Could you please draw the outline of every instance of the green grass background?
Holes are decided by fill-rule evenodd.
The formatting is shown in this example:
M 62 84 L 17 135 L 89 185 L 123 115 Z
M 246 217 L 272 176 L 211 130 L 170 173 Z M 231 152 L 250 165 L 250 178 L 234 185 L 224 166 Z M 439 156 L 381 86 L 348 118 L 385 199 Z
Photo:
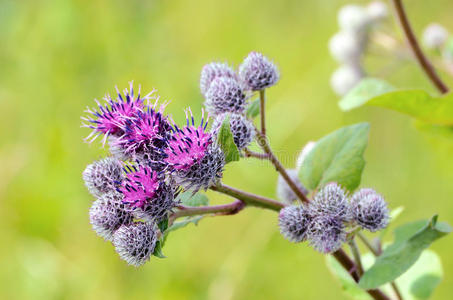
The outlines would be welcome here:
M 416 131 L 409 117 L 377 108 L 364 108 L 348 113 L 341 112 L 337 106 L 338 97 L 331 92 L 328 81 L 337 64 L 328 56 L 327 41 L 336 30 L 336 10 L 347 1 L 320 0 L 244 1 L 184 0 L 162 1 L 0 0 L 0 137 L 0 299 L 301 299 L 344 299 L 339 286 L 324 264 L 324 257 L 304 244 L 292 245 L 279 235 L 276 213 L 251 208 L 231 217 L 206 218 L 196 227 L 191 225 L 171 235 L 164 250 L 167 259 L 154 258 L 141 269 L 129 267 L 117 257 L 112 246 L 98 238 L 90 229 L 87 213 L 92 199 L 83 185 L 81 173 L 87 164 L 103 155 L 98 143 L 87 145 L 81 140 L 89 131 L 80 127 L 80 116 L 85 108 L 108 92 L 113 93 L 115 84 L 122 90 L 132 79 L 146 91 L 157 88 L 163 99 L 171 100 L 168 110 L 177 121 L 182 121 L 185 106 L 199 112 L 203 101 L 198 88 L 199 73 L 203 65 L 213 60 L 227 60 L 237 66 L 250 50 L 260 51 L 277 61 L 282 74 L 280 83 L 268 91 L 268 128 L 271 144 L 288 167 L 293 166 L 297 154 L 306 141 L 317 139 L 342 125 L 365 121 L 371 122 L 371 133 L 362 186 L 371 186 L 384 194 L 392 207 L 403 205 L 407 208 L 396 224 L 440 213 L 440 219 L 453 223 L 453 142 Z M 277 176 L 270 165 L 252 161 L 229 164 L 223 177 L 226 183 L 272 197 Z M 449 0 L 406 1 L 417 34 L 432 20 L 437 20 L 453 30 L 453 3 Z M 445 277 L 432 299 L 450 299 L 453 291 L 453 237 L 447 237 L 434 245 L 444 264 Z M 415 64 L 404 63 L 390 73 L 388 80 L 400 86 L 433 89 Z M 393 60 L 387 56 L 371 66 L 372 75 Z M 209 192 L 212 203 L 223 203 L 231 199 Z M 453 80 L 444 76 L 451 85 Z

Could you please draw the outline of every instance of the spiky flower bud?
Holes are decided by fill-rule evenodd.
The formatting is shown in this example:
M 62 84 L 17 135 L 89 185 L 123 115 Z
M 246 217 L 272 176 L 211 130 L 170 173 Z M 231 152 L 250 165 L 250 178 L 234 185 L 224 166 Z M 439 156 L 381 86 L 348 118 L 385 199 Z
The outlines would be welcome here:
M 315 146 L 316 144 L 317 143 L 313 141 L 309 141 L 304 147 L 301 151 L 297 159 L 296 166 L 296 170 L 300 170 L 302 166 L 302 165 L 305 160 L 307 156 Z
M 318 215 L 313 217 L 308 233 L 308 239 L 311 246 L 317 251 L 323 253 L 330 253 L 334 252 L 339 249 L 346 240 L 346 236 L 347 236 L 344 223 L 338 218 L 333 216 L 327 215 Z
M 212 82 L 209 89 L 206 94 L 206 98 L 205 105 L 207 109 L 210 114 L 215 115 L 221 114 L 226 112 L 241 113 L 243 112 L 246 106 L 246 96 L 242 90 L 241 87 L 236 79 L 228 77 L 216 77 Z
M 196 127 L 193 116 L 187 116 L 187 125 L 181 129 L 176 125 L 174 127 L 174 134 L 169 142 L 169 146 L 166 150 L 167 156 L 166 161 L 171 169 L 173 177 L 178 185 L 182 185 L 187 190 L 192 190 L 196 192 L 200 189 L 206 189 L 213 185 L 222 175 L 223 167 L 225 163 L 225 159 L 224 155 L 217 144 L 213 142 L 213 137 L 211 133 L 205 131 L 208 123 L 208 118 L 205 123 L 203 116 L 200 126 Z
M 211 131 L 215 136 L 221 127 L 226 116 L 229 116 L 230 128 L 233 136 L 234 142 L 239 150 L 240 150 L 248 146 L 253 140 L 255 136 L 255 129 L 252 122 L 242 115 L 238 114 L 231 113 L 231 114 L 226 113 L 217 116 L 213 122 Z
M 154 223 L 148 223 L 138 222 L 127 225 L 122 225 L 119 229 L 115 231 L 112 241 L 116 251 L 122 259 L 130 265 L 137 267 L 141 266 L 147 261 L 148 261 L 154 250 L 157 240 L 156 232 Z
M 424 31 L 423 36 L 423 41 L 426 46 L 427 47 L 431 49 L 436 49 L 442 47 L 448 39 L 449 33 L 443 26 L 437 23 L 432 23 L 428 25 Z
M 96 197 L 100 197 L 104 194 L 109 193 L 116 191 L 116 186 L 122 179 L 122 166 L 120 161 L 112 157 L 109 157 L 96 161 L 87 166 L 82 175 L 89 192 Z
M 388 10 L 387 6 L 384 2 L 377 0 L 373 1 L 367 5 L 366 10 L 366 12 L 371 21 L 376 22 L 384 19 L 388 17 Z
M 295 243 L 303 241 L 307 239 L 307 232 L 309 228 L 311 221 L 311 217 L 308 210 L 303 206 L 288 206 L 280 210 L 279 217 L 279 225 L 281 234 L 288 240 Z
M 226 77 L 236 79 L 237 76 L 234 70 L 227 63 L 213 62 L 206 65 L 202 68 L 200 79 L 200 89 L 202 94 L 205 95 L 209 89 L 213 80 L 218 77 Z
M 133 217 L 122 202 L 122 195 L 118 193 L 110 193 L 101 196 L 99 199 L 94 202 L 89 212 L 91 225 L 93 229 L 98 235 L 106 240 L 111 240 L 113 234 L 121 225 L 132 223 Z
M 387 207 L 387 204 L 382 196 L 372 189 L 368 188 L 361 189 L 352 195 L 351 199 L 352 213 L 354 219 L 361 227 L 373 232 L 383 229 L 388 225 L 389 219 L 389 211 Z
M 358 63 L 360 59 L 363 50 L 362 43 L 359 37 L 355 34 L 349 31 L 340 31 L 331 38 L 329 42 L 329 49 L 332 56 L 334 58 L 339 62 L 344 63 Z
M 341 8 L 338 12 L 337 19 L 338 17 L 338 22 L 339 26 L 342 30 L 355 32 L 357 33 L 363 31 L 369 19 L 364 8 L 358 5 L 349 4 L 351 5 L 346 5 Z
M 287 183 L 285 179 L 280 175 L 279 175 L 277 183 L 277 196 L 280 200 L 286 204 L 290 205 L 291 204 L 299 198 L 297 196 Z M 287 173 L 289 176 L 300 190 L 302 190 L 305 195 L 309 192 L 306 189 L 302 184 L 299 179 L 298 175 L 298 171 L 295 169 L 286 169 Z
M 126 177 L 118 191 L 124 195 L 123 203 L 128 204 L 134 215 L 138 218 L 144 219 L 148 221 L 153 221 L 158 222 L 167 216 L 167 213 L 177 204 L 174 200 L 174 190 L 164 182 L 157 172 L 153 171 L 150 167 L 144 166 L 126 166 L 125 169 L 127 173 Z
M 364 75 L 362 70 L 359 66 L 353 65 L 344 65 L 339 68 L 332 74 L 330 82 L 331 86 L 335 93 L 341 96 L 345 95 L 351 89 L 362 79 Z
M 279 72 L 275 64 L 262 54 L 257 52 L 251 52 L 245 59 L 239 67 L 239 77 L 241 81 L 247 89 L 254 91 L 262 90 L 269 87 L 274 85 L 278 82 L 279 78 Z
M 346 222 L 350 220 L 351 216 L 350 205 L 348 201 L 346 192 L 336 183 L 329 183 L 319 190 L 312 201 L 310 203 L 310 210 L 312 211 L 312 215 L 317 216 L 323 216 L 337 219 L 342 222 Z

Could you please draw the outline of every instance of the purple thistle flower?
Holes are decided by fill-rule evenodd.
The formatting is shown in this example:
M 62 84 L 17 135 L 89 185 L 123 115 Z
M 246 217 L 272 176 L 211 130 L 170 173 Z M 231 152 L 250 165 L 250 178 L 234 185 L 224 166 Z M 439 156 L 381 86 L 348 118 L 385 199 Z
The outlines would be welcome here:
M 121 136 L 124 132 L 124 127 L 126 122 L 135 118 L 136 113 L 144 107 L 144 100 L 148 100 L 154 92 L 154 90 L 144 97 L 140 97 L 140 88 L 137 96 L 134 100 L 133 82 L 130 83 L 130 89 L 125 89 L 123 97 L 116 87 L 118 97 L 114 100 L 108 94 L 104 98 L 105 103 L 100 103 L 99 101 L 95 100 L 97 104 L 97 109 L 93 109 L 87 108 L 86 112 L 90 115 L 81 119 L 86 122 L 81 125 L 93 130 L 85 140 L 92 143 L 99 135 L 104 134 L 103 144 L 109 135 Z
M 127 210 L 122 201 L 122 195 L 118 193 L 103 194 L 97 201 L 96 199 L 89 211 L 91 225 L 93 229 L 98 235 L 106 240 L 111 240 L 113 234 L 121 225 L 133 223 L 133 216 Z
M 226 112 L 241 113 L 245 110 L 246 106 L 246 96 L 242 90 L 241 86 L 235 78 L 227 77 L 216 77 L 212 82 L 209 89 L 206 94 L 206 98 L 205 105 L 207 109 L 210 114 L 215 115 L 221 114 Z
M 221 177 L 224 164 L 224 156 L 218 145 L 213 143 L 212 134 L 205 131 L 208 123 L 209 117 L 204 123 L 204 112 L 202 111 L 203 116 L 200 125 L 196 128 L 192 112 L 188 109 L 191 115 L 189 119 L 186 111 L 187 125 L 181 129 L 176 124 L 174 127 L 174 134 L 169 143 L 169 147 L 166 150 L 167 156 L 166 161 L 172 170 L 172 174 L 178 185 L 182 185 L 186 190 L 193 189 L 196 193 L 200 188 L 207 189 L 217 180 Z
M 299 242 L 303 241 L 307 239 L 307 234 L 310 227 L 312 217 L 311 216 L 308 209 L 304 205 L 300 206 L 288 206 L 280 210 L 279 217 L 279 225 L 281 234 L 288 240 L 292 242 Z
M 117 183 L 121 181 L 123 177 L 122 172 L 122 166 L 120 161 L 112 157 L 109 157 L 96 161 L 87 166 L 82 175 L 86 186 L 89 192 L 96 197 L 99 197 L 103 195 L 108 193 L 115 192 Z
M 382 196 L 372 189 L 368 188 L 360 189 L 360 190 L 353 194 L 351 198 L 352 214 L 355 221 L 363 228 L 367 229 L 372 232 L 384 229 L 388 225 L 389 219 L 389 211 L 387 207 L 387 204 Z
M 132 207 L 139 208 L 143 208 L 147 202 L 154 197 L 159 186 L 160 182 L 159 183 L 158 173 L 151 170 L 151 168 L 146 166 L 139 166 L 138 168 L 135 166 L 126 166 L 125 169 L 126 173 L 126 177 L 118 191 L 124 195 L 123 202 L 128 204 Z
M 255 52 L 251 52 L 245 59 L 239 67 L 239 77 L 242 83 L 249 89 L 253 91 L 263 90 L 264 89 L 274 85 L 278 82 L 279 78 L 279 72 L 275 64 L 266 57 L 260 53 Z
M 218 77 L 223 77 L 236 78 L 237 76 L 232 68 L 226 63 L 212 62 L 213 63 L 206 64 L 203 68 L 201 72 L 200 81 L 200 89 L 202 94 L 205 95 L 209 89 L 213 80 Z
M 318 215 L 313 217 L 308 233 L 308 239 L 311 246 L 317 251 L 323 253 L 330 253 L 334 252 L 339 249 L 346 240 L 347 235 L 345 230 L 345 226 L 342 219 L 334 216 L 326 215 Z
M 117 230 L 115 232 L 113 236 L 113 244 L 117 253 L 119 254 L 120 258 L 127 262 L 130 265 L 137 267 L 141 266 L 147 261 L 153 253 L 157 240 L 156 228 L 154 223 L 148 223 L 138 222 L 127 225 L 123 225 Z
M 252 122 L 242 115 L 233 113 L 229 114 L 227 112 L 216 117 L 212 125 L 211 131 L 216 136 L 226 116 L 229 115 L 230 127 L 233 136 L 234 142 L 239 150 L 240 150 L 248 146 L 253 140 L 255 136 L 255 129 Z

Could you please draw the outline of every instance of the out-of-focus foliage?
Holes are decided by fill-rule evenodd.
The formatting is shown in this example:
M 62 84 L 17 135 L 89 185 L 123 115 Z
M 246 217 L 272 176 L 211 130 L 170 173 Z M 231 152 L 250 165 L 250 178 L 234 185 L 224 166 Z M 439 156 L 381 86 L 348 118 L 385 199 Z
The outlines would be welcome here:
M 345 125 L 366 121 L 371 123 L 369 144 L 365 156 L 367 166 L 362 177 L 362 185 L 374 187 L 384 194 L 392 207 L 405 205 L 405 212 L 396 222 L 403 223 L 440 212 L 442 220 L 453 223 L 453 165 L 451 140 L 439 138 L 415 130 L 407 116 L 367 106 L 345 114 L 337 106 L 338 98 L 330 91 L 329 78 L 336 64 L 328 55 L 327 42 L 336 29 L 336 11 L 345 1 L 322 0 L 304 1 L 221 1 L 203 0 L 148 1 L 0 0 L 0 103 L 1 119 L 0 160 L 2 167 L 0 180 L 0 299 L 239 299 L 314 299 L 342 299 L 335 281 L 323 263 L 324 258 L 307 246 L 290 244 L 279 235 L 276 213 L 250 208 L 235 216 L 202 219 L 196 227 L 191 225 L 172 233 L 165 245 L 166 259 L 154 258 L 141 269 L 129 267 L 119 259 L 111 246 L 103 242 L 91 231 L 88 219 L 88 209 L 92 200 L 83 185 L 81 174 L 85 166 L 103 153 L 98 144 L 86 145 L 81 140 L 89 131 L 80 127 L 80 116 L 87 105 L 93 105 L 93 98 L 101 98 L 106 92 L 115 93 L 114 84 L 123 89 L 131 79 L 142 84 L 142 94 L 156 87 L 164 99 L 172 100 L 167 109 L 178 123 L 184 120 L 183 108 L 190 106 L 199 113 L 203 100 L 198 87 L 199 72 L 204 64 L 214 60 L 229 60 L 237 66 L 251 50 L 261 51 L 279 64 L 282 80 L 267 92 L 269 141 L 284 164 L 292 168 L 302 145 Z M 225 183 L 272 197 L 277 176 L 272 167 L 261 161 L 247 161 L 226 165 Z M 407 6 L 417 34 L 433 19 L 453 30 L 451 15 L 453 3 L 448 0 L 408 1 Z M 392 61 L 377 56 L 366 61 L 370 70 L 378 66 L 388 66 L 387 80 L 397 87 L 433 89 L 415 64 L 405 63 L 394 66 Z M 446 238 L 432 246 L 442 259 L 445 277 L 434 293 L 433 299 L 449 299 L 453 284 L 453 240 Z M 209 192 L 212 203 L 223 203 L 231 199 Z M 453 81 L 444 75 L 451 87 Z

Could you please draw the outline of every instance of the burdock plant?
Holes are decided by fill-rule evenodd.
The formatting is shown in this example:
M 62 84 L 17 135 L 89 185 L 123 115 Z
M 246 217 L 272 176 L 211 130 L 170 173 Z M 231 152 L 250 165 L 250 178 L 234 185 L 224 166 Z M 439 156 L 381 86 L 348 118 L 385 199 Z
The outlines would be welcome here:
M 368 139 L 369 125 L 365 122 L 341 128 L 303 147 L 295 166 L 285 168 L 271 148 L 266 131 L 265 104 L 265 91 L 276 85 L 280 78 L 280 72 L 272 60 L 257 52 L 251 52 L 236 70 L 226 63 L 213 62 L 206 65 L 201 72 L 200 89 L 205 100 L 200 119 L 194 117 L 190 108 L 186 109 L 186 121 L 179 125 L 164 112 L 165 104 L 158 105 L 159 98 L 154 90 L 143 98 L 139 92 L 135 94 L 132 84 L 115 98 L 106 95 L 103 103 L 97 102 L 97 109 L 88 109 L 89 116 L 83 118 L 85 126 L 93 130 L 86 140 L 92 141 L 98 136 L 103 136 L 103 144 L 108 141 L 112 155 L 88 165 L 83 173 L 83 178 L 89 191 L 96 198 L 90 210 L 90 221 L 95 232 L 104 239 L 112 242 L 119 257 L 131 265 L 138 267 L 147 262 L 151 256 L 162 257 L 166 238 L 171 232 L 208 215 L 215 216 L 235 215 L 250 206 L 279 212 L 274 221 L 284 238 L 291 242 L 306 245 L 325 255 L 327 263 L 334 273 L 341 278 L 346 290 L 360 299 L 415 299 L 414 284 L 423 285 L 434 276 L 428 266 L 420 274 L 420 265 L 414 273 L 412 266 L 427 253 L 426 247 L 450 231 L 448 224 L 437 222 L 437 216 L 405 225 L 395 230 L 395 241 L 391 244 L 383 244 L 382 237 L 399 210 L 390 210 L 391 206 L 380 193 L 371 188 L 358 189 L 365 164 L 364 155 Z M 330 42 L 331 53 L 348 68 L 360 67 L 359 57 L 370 28 L 387 16 L 386 6 L 379 2 L 374 2 L 367 7 L 349 6 L 340 11 L 339 21 L 343 31 Z M 248 159 L 257 159 L 270 162 L 278 174 L 277 193 L 279 201 L 226 185 L 222 179 L 230 163 Z M 210 205 L 203 192 L 209 189 L 236 199 L 228 204 Z M 344 83 L 333 80 L 341 94 L 346 93 L 353 81 L 359 80 L 352 69 L 339 74 L 351 73 Z M 442 45 L 441 34 L 437 32 L 430 42 L 436 48 Z M 361 241 L 370 253 L 360 253 L 356 240 Z M 430 294 L 435 286 L 431 280 L 424 292 Z M 254 143 L 261 151 L 251 151 L 250 146 Z M 255 125 L 255 119 L 259 116 L 260 126 Z M 368 235 L 374 233 L 374 239 L 370 241 Z M 215 120 L 210 124 L 209 113 Z M 398 280 L 404 273 L 404 280 Z

